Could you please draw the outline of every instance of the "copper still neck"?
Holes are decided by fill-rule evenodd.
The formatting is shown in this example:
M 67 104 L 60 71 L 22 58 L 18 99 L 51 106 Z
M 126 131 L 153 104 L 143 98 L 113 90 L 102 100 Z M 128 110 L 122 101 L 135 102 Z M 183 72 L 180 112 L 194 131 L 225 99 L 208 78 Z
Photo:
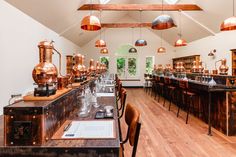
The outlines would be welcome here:
M 71 74 L 72 73 L 73 63 L 73 56 L 71 55 L 67 55 L 66 58 L 66 74 Z
M 81 54 L 77 54 L 75 57 L 75 64 L 78 65 L 82 65 L 82 55 Z
M 38 46 L 39 48 L 39 60 L 40 64 L 42 62 L 46 62 L 50 63 L 52 62 L 53 46 L 54 45 L 44 42 L 40 42 Z

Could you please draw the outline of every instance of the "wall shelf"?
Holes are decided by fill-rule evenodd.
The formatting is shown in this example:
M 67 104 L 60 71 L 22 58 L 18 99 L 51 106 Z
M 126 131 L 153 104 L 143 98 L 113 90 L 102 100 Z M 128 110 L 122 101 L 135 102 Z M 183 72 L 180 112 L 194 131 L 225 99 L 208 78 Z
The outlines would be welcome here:
M 174 70 L 177 63 L 178 62 L 184 62 L 184 66 L 186 70 L 186 71 L 190 71 L 191 70 L 193 61 L 197 60 L 198 58 L 200 61 L 200 55 L 190 55 L 192 56 L 187 56 L 176 58 L 171 59 L 173 60 L 173 66 Z

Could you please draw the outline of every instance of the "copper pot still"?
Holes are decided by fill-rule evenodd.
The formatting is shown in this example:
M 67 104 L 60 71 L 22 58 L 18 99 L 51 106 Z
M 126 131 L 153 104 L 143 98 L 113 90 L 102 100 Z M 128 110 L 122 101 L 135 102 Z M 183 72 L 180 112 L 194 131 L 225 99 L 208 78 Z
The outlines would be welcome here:
M 195 60 L 197 61 L 193 61 L 193 66 L 191 70 L 191 72 L 196 73 L 202 73 L 204 69 L 202 65 L 202 62 L 199 60 Z
M 39 64 L 35 66 L 32 72 L 32 76 L 35 82 L 38 86 L 43 86 L 47 85 L 56 84 L 57 82 L 57 78 L 58 72 L 56 67 L 52 62 L 53 49 L 54 49 L 52 42 L 44 41 L 43 41 L 38 44 L 39 52 Z
M 227 75 L 228 74 L 228 70 L 229 68 L 226 64 L 226 59 L 222 59 L 221 62 L 221 64 L 219 68 L 219 73 L 222 75 Z
M 176 68 L 176 72 L 184 72 L 185 71 L 184 64 L 183 62 L 177 62 L 176 66 L 175 70 Z
M 85 61 L 85 57 L 86 56 L 82 55 L 82 77 L 83 81 L 87 80 L 87 71 L 84 61 Z
M 173 68 L 172 70 L 171 64 L 166 64 L 165 69 L 166 72 L 172 72 Z
M 73 72 L 73 61 L 74 63 L 73 59 L 74 60 L 72 55 L 67 55 L 66 58 L 66 74 L 69 75 Z
M 72 70 L 74 77 L 74 81 L 77 82 L 82 82 L 83 80 L 83 72 L 82 59 L 82 55 L 80 54 L 76 54 L 74 57 L 75 61 L 75 65 L 73 66 Z

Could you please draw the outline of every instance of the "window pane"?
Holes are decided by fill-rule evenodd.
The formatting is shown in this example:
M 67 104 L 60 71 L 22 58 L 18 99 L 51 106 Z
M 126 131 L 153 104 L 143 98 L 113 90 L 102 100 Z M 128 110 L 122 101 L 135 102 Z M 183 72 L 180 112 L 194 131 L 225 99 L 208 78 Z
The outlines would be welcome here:
M 146 73 L 151 74 L 153 70 L 154 62 L 153 64 L 154 60 L 154 57 L 152 56 L 148 57 L 146 57 Z
M 137 71 L 137 67 L 136 69 L 137 65 L 136 67 L 137 61 L 137 59 L 135 58 L 128 58 L 128 72 L 130 76 L 136 76 Z
M 125 58 L 121 57 L 119 58 L 117 58 L 117 75 L 121 77 L 124 77 L 125 73 Z
M 109 68 L 109 57 L 100 57 L 100 62 L 105 64 L 107 67 L 108 70 Z

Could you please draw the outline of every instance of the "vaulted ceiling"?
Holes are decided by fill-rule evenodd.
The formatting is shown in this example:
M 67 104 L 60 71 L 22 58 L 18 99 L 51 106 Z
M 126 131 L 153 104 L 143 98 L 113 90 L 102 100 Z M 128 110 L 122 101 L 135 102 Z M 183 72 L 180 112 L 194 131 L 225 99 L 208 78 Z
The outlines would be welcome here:
M 99 34 L 99 32 L 92 32 L 81 30 L 80 26 L 80 22 L 84 16 L 89 14 L 89 11 L 76 11 L 82 5 L 90 2 L 90 0 L 6 0 L 6 1 L 30 16 L 44 25 L 78 45 L 82 47 L 84 45 Z M 214 34 L 219 32 L 219 28 L 222 21 L 228 17 L 232 16 L 232 0 L 223 0 L 179 0 L 178 4 L 196 4 L 200 6 L 204 11 L 191 11 L 185 12 L 181 14 L 182 28 L 182 33 L 184 38 L 189 42 L 203 38 Z M 111 23 L 119 22 L 124 16 L 129 17 L 133 20 L 139 21 L 139 12 L 134 11 L 130 12 L 121 11 L 102 11 L 102 22 Z M 117 3 L 122 4 L 128 3 L 153 4 L 161 4 L 162 0 L 110 0 L 109 3 L 113 4 Z M 177 35 L 179 31 L 178 27 L 167 30 L 164 31 L 163 36 L 164 40 L 165 40 L 172 45 L 177 38 Z M 147 11 L 142 13 L 142 22 L 151 22 L 162 12 L 152 11 Z M 179 12 L 164 12 L 168 14 L 173 17 L 176 24 L 179 25 Z M 157 35 L 160 35 L 160 31 L 149 29 Z M 93 0 L 92 3 L 100 3 L 100 0 Z M 99 14 L 99 12 L 95 11 L 94 14 Z

